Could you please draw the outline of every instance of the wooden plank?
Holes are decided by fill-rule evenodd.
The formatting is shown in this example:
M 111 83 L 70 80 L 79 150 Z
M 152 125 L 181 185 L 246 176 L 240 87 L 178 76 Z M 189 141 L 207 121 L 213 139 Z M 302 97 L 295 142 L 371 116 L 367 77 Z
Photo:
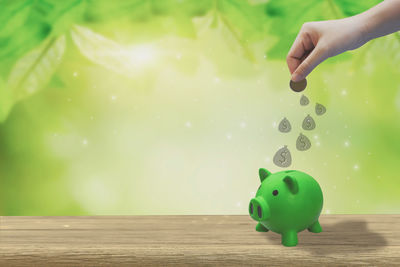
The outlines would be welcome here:
M 306 266 L 327 265 L 364 265 L 387 266 L 400 265 L 400 215 L 322 215 L 320 221 L 324 232 L 316 234 L 305 231 L 299 233 L 299 243 L 297 247 L 285 247 L 280 244 L 280 235 L 272 232 L 260 233 L 254 230 L 256 223 L 247 216 L 99 216 L 77 217 L 0 217 L 0 266 L 50 266 L 153 265 L 220 265 L 224 266 L 241 265 L 287 266 L 300 265 Z

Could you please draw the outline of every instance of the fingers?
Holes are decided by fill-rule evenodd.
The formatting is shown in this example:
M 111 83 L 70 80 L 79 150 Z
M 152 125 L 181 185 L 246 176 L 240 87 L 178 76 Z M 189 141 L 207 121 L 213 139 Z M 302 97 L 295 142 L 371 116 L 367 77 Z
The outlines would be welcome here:
M 301 60 L 299 58 L 291 57 L 293 56 L 288 56 L 287 59 L 287 63 L 290 73 L 293 74 L 293 73 L 298 67 L 301 63 Z
M 289 70 L 292 75 L 295 70 L 296 70 L 303 60 L 310 52 L 314 47 L 314 45 L 311 39 L 308 34 L 301 30 L 297 37 L 296 38 L 288 54 L 287 59 L 287 63 Z
M 293 44 L 288 54 L 287 59 L 287 63 L 289 70 L 292 75 L 291 79 L 296 82 L 301 80 L 305 78 L 314 68 L 328 57 L 327 52 L 326 45 L 322 45 L 320 41 L 320 35 L 316 29 L 316 25 L 312 23 L 305 23 L 300 31 Z
M 291 79 L 295 82 L 302 80 L 318 65 L 327 58 L 325 49 L 320 45 L 317 45 L 307 57 L 300 63 L 292 74 L 292 78 Z

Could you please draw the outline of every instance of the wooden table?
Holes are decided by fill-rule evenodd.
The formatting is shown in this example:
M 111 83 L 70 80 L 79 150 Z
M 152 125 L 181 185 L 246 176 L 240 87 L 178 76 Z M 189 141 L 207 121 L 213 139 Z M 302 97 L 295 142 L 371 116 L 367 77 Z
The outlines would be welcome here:
M 319 219 L 324 232 L 316 234 L 305 231 L 299 233 L 299 243 L 297 247 L 285 247 L 280 244 L 280 236 L 274 232 L 260 233 L 254 230 L 256 223 L 247 216 L 100 216 L 78 217 L 0 217 L 0 266 L 53 266 L 148 265 L 242 265 L 287 266 L 300 265 L 304 266 L 347 265 L 400 266 L 400 215 L 323 215 Z

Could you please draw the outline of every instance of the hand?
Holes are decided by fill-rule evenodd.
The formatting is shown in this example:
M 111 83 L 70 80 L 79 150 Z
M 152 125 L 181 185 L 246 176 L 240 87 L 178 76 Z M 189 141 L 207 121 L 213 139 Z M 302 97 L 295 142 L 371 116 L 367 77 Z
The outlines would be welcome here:
M 328 58 L 337 55 L 346 51 L 355 49 L 368 42 L 366 25 L 361 18 L 355 16 L 338 20 L 310 22 L 304 24 L 294 42 L 287 56 L 287 62 L 289 70 L 292 75 L 291 79 L 296 82 L 305 78 L 315 67 Z

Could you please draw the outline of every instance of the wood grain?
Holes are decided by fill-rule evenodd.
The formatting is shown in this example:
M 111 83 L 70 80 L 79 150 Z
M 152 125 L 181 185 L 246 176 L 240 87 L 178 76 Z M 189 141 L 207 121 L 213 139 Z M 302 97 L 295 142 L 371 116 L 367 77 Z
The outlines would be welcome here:
M 299 243 L 297 247 L 285 247 L 280 244 L 280 236 L 274 232 L 260 233 L 254 230 L 256 223 L 247 216 L 100 216 L 78 217 L 0 217 L 0 266 L 105 266 L 116 265 L 121 266 L 174 265 L 231 266 L 236 265 L 291 266 L 295 265 L 306 266 L 327 265 L 400 266 L 400 215 L 323 215 L 319 219 L 324 232 L 316 234 L 305 231 L 299 233 Z

